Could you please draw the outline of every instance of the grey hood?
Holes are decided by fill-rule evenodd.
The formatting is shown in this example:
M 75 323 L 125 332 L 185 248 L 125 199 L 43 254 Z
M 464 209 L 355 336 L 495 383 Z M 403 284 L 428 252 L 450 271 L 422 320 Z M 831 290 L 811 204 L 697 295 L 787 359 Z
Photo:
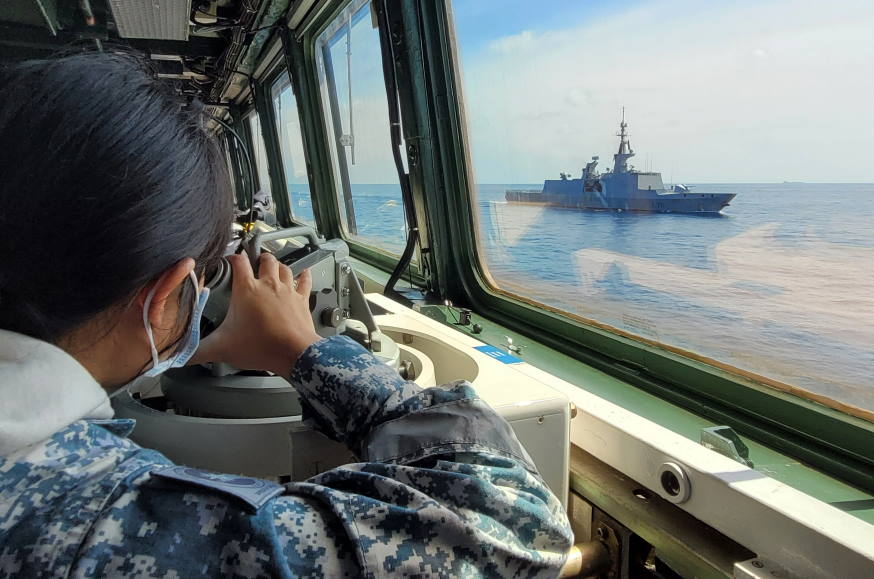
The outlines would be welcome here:
M 112 418 L 113 412 L 106 392 L 77 360 L 56 346 L 18 333 L 0 330 L 0 456 L 5 456 L 25 447 L 41 442 L 59 430 L 78 420 L 87 418 L 100 419 Z

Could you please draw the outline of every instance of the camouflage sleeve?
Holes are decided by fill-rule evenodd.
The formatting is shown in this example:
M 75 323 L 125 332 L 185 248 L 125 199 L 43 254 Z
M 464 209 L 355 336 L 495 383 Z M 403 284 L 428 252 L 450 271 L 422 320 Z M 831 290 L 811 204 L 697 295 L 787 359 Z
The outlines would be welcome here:
M 555 577 L 574 539 L 566 515 L 555 495 L 545 485 L 507 422 L 476 396 L 469 384 L 461 382 L 448 387 L 423 389 L 403 379 L 354 342 L 345 338 L 330 338 L 314 345 L 299 359 L 290 380 L 299 391 L 310 422 L 332 438 L 347 443 L 365 462 L 339 467 L 291 488 L 322 499 L 322 503 L 343 525 L 364 575 L 483 576 Z
M 225 486 L 172 479 L 159 475 L 170 463 L 165 457 L 123 441 L 110 441 L 127 455 L 123 468 L 107 468 L 103 452 L 91 452 L 92 459 L 110 471 L 113 482 L 90 473 L 102 497 L 87 500 L 100 514 L 85 537 L 66 535 L 80 549 L 70 576 L 128 576 L 161 577 L 218 576 L 251 577 L 556 577 L 574 538 L 565 511 L 534 469 L 507 423 L 478 398 L 467 383 L 427 390 L 405 381 L 349 339 L 333 338 L 315 344 L 301 358 L 291 377 L 311 417 L 327 434 L 352 446 L 365 461 L 335 468 L 306 481 L 285 484 L 282 493 L 256 509 Z M 216 474 L 206 480 L 234 479 L 239 485 L 256 479 Z
M 81 498 L 88 508 L 78 513 L 80 517 L 97 508 L 101 512 L 86 534 L 75 530 L 75 516 L 69 530 L 60 519 L 45 529 L 77 553 L 66 577 L 122 576 L 173 578 L 192 577 L 483 577 L 556 577 L 572 540 L 567 520 L 557 500 L 534 475 L 510 459 L 479 455 L 461 461 L 439 460 L 426 467 L 377 463 L 352 464 L 328 471 L 308 481 L 286 485 L 285 493 L 257 509 L 222 491 L 156 477 L 152 471 L 159 467 L 148 455 L 143 462 L 134 459 L 106 502 L 100 496 L 107 479 Z M 40 549 L 50 558 L 51 540 Z
M 333 439 L 347 444 L 362 460 L 406 464 L 430 457 L 449 453 L 484 452 L 514 459 L 533 473 L 537 472 L 530 458 L 513 433 L 509 425 L 476 395 L 469 383 L 461 381 L 439 388 L 423 389 L 413 382 L 405 381 L 395 371 L 379 361 L 361 346 L 349 338 L 339 336 L 320 341 L 306 350 L 293 369 L 290 381 L 300 395 L 305 419 L 311 425 Z

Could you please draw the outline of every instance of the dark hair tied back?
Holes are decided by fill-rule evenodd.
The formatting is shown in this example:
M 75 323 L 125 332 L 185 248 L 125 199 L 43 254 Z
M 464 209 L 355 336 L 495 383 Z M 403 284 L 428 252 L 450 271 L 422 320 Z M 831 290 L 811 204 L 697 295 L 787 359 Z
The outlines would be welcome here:
M 233 213 L 232 196 L 222 153 L 203 128 L 201 107 L 188 107 L 155 78 L 145 61 L 134 54 L 89 52 L 49 60 L 24 62 L 5 69 L 0 80 L 0 295 L 0 328 L 55 342 L 108 308 L 134 298 L 140 289 L 182 258 L 194 257 L 199 274 L 216 262 L 228 244 Z M 186 286 L 181 302 L 189 304 L 194 290 Z

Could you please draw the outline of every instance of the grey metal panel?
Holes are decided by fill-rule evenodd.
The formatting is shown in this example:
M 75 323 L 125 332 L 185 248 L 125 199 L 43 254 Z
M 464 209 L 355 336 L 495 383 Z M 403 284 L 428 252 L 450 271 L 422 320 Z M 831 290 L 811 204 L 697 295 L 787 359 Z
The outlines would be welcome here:
M 167 40 L 187 40 L 189 31 L 190 0 L 110 0 L 109 4 L 121 38 L 137 38 Z
M 126 392 L 112 400 L 117 418 L 134 418 L 137 422 L 131 439 L 145 447 L 159 450 L 176 463 L 217 471 L 269 478 L 289 477 L 293 480 L 303 480 L 326 470 L 356 460 L 350 451 L 343 446 L 304 426 L 300 416 L 293 416 L 253 419 L 229 419 L 192 417 L 165 413 L 147 407 Z M 506 406 L 495 408 L 510 424 L 519 440 L 531 456 L 543 479 L 565 506 L 567 500 L 569 457 L 567 452 L 569 432 L 569 407 L 559 399 L 523 407 Z
M 267 478 L 275 478 L 292 474 L 293 470 L 292 436 L 294 432 L 305 430 L 299 416 L 257 419 L 221 419 L 190 417 L 166 413 L 147 407 L 132 397 L 129 392 L 124 392 L 112 400 L 117 418 L 131 418 L 137 421 L 131 438 L 141 446 L 158 450 L 175 463 L 222 472 L 235 473 Z
M 569 447 L 569 412 L 567 403 L 560 406 L 558 402 L 548 411 L 538 416 L 514 420 L 506 415 L 503 408 L 496 409 L 509 422 L 517 437 L 531 457 L 543 479 L 561 502 L 563 506 L 567 506 L 568 489 L 569 455 L 567 451 Z

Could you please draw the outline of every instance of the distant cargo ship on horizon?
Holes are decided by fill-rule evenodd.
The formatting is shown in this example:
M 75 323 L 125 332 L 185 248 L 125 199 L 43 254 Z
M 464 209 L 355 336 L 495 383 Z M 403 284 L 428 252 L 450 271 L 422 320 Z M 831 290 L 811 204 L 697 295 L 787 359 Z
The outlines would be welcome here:
M 602 174 L 597 171 L 599 156 L 594 156 L 583 170 L 581 178 L 573 179 L 563 172 L 559 180 L 544 180 L 543 190 L 506 190 L 505 197 L 508 203 L 530 204 L 598 211 L 717 214 L 737 195 L 733 193 L 704 193 L 692 192 L 689 186 L 677 184 L 668 189 L 663 183 L 660 172 L 640 172 L 628 166 L 628 160 L 635 155 L 629 143 L 623 107 L 619 136 L 620 140 L 619 149 L 614 156 L 614 167 Z

